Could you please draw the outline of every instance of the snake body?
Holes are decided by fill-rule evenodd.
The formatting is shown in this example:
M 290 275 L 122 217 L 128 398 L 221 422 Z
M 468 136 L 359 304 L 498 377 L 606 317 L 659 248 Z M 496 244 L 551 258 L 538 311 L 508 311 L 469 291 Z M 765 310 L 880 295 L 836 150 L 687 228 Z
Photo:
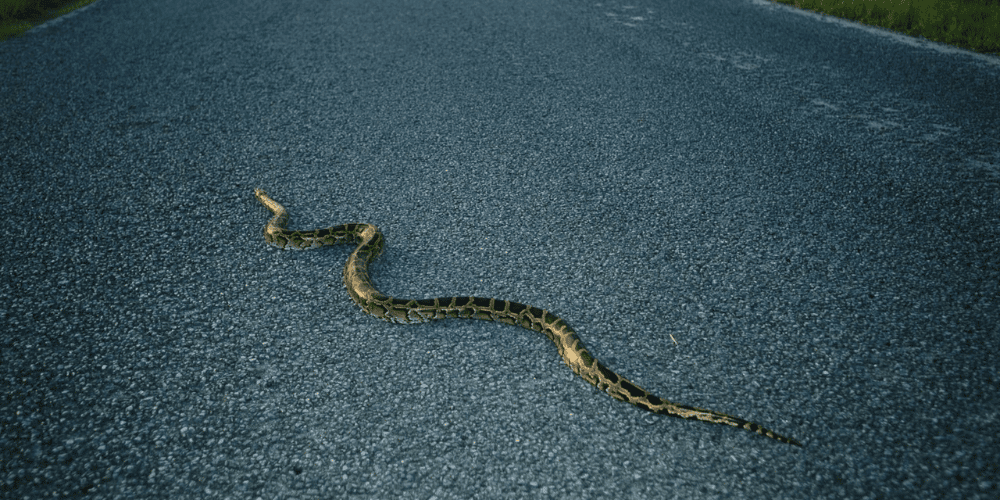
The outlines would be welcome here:
M 415 323 L 448 318 L 462 318 L 501 322 L 542 333 L 554 343 L 562 359 L 580 377 L 616 399 L 658 414 L 739 427 L 791 445 L 802 446 L 798 441 L 778 434 L 758 424 L 725 413 L 673 403 L 654 395 L 606 367 L 590 354 L 574 331 L 565 321 L 549 311 L 512 301 L 477 297 L 454 297 L 419 299 L 399 299 L 382 294 L 373 285 L 368 274 L 368 265 L 382 253 L 384 242 L 383 235 L 376 226 L 364 223 L 352 223 L 322 229 L 294 231 L 285 228 L 289 221 L 288 212 L 261 189 L 255 189 L 255 197 L 274 214 L 265 226 L 264 235 L 266 242 L 281 248 L 307 249 L 340 244 L 356 244 L 343 269 L 343 281 L 351 298 L 366 313 L 384 320 L 397 323 Z

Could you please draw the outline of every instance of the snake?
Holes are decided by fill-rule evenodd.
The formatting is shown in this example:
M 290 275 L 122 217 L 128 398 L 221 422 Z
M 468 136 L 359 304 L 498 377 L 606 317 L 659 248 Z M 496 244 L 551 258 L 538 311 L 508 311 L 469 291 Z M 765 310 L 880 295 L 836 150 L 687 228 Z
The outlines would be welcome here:
M 573 372 L 614 399 L 626 402 L 653 413 L 686 419 L 738 427 L 790 445 L 803 446 L 799 441 L 776 433 L 758 424 L 726 413 L 679 404 L 660 398 L 603 365 L 589 352 L 573 329 L 561 318 L 547 310 L 513 301 L 469 296 L 410 299 L 394 298 L 377 290 L 369 277 L 368 267 L 384 250 L 384 236 L 374 224 L 352 223 L 311 230 L 290 230 L 286 228 L 291 218 L 285 208 L 260 188 L 254 190 L 255 198 L 274 214 L 264 227 L 264 238 L 267 243 L 282 249 L 307 249 L 344 244 L 356 244 L 343 269 L 343 281 L 350 297 L 365 313 L 388 322 L 407 324 L 450 318 L 462 318 L 499 322 L 542 333 L 555 345 L 560 356 Z

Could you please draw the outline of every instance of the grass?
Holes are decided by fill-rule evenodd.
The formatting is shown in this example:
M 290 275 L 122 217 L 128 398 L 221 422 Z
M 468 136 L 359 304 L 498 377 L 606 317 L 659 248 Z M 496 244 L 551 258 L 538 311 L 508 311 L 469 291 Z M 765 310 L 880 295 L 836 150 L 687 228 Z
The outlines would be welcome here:
M 0 0 L 0 41 L 20 35 L 33 27 L 43 23 L 48 20 L 60 16 L 91 3 L 96 0 Z
M 1000 0 L 770 0 L 822 13 L 888 29 L 915 37 L 921 36 L 927 39 L 990 55 L 1000 56 Z
M 927 39 L 964 48 L 976 52 L 1000 56 L 1000 0 L 770 0 L 794 6 L 893 30 L 911 36 L 921 36 Z M 0 41 L 20 35 L 32 27 L 86 5 L 95 0 L 0 0 Z

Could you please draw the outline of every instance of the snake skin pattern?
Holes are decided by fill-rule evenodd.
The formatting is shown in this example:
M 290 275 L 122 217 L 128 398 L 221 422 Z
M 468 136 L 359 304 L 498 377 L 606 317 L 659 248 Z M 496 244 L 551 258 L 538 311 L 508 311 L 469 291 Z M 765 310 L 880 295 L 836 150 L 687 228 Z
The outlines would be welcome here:
M 571 327 L 562 319 L 548 311 L 512 301 L 475 297 L 451 297 L 414 300 L 393 298 L 379 292 L 371 283 L 367 270 L 368 265 L 382 253 L 384 242 L 383 236 L 376 226 L 363 223 L 354 223 L 307 231 L 292 231 L 284 228 L 290 220 L 287 211 L 261 189 L 255 189 L 255 197 L 274 214 L 264 228 L 265 241 L 280 248 L 306 249 L 341 244 L 357 244 L 344 266 L 343 281 L 351 298 L 368 314 L 394 323 L 414 323 L 447 318 L 465 318 L 499 322 L 514 325 L 545 334 L 556 346 L 560 356 L 571 369 L 585 380 L 616 399 L 658 414 L 739 427 L 791 445 L 802 446 L 797 440 L 773 432 L 758 424 L 724 413 L 673 403 L 656 396 L 607 368 L 591 355 Z

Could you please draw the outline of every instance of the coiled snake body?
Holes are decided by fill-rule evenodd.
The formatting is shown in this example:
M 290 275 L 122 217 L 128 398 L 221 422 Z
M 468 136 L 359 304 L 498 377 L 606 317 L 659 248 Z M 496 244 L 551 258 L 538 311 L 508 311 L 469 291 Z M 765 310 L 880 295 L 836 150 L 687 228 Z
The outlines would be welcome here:
M 255 197 L 275 215 L 265 225 L 264 236 L 267 242 L 281 248 L 305 249 L 340 244 L 357 244 L 344 266 L 343 280 L 349 294 L 364 312 L 381 319 L 397 323 L 413 323 L 448 318 L 463 318 L 502 322 L 543 333 L 556 345 L 559 355 L 575 373 L 612 397 L 655 413 L 743 428 L 788 444 L 802 446 L 798 441 L 775 433 L 755 423 L 724 413 L 673 403 L 656 396 L 609 369 L 592 356 L 569 325 L 551 312 L 516 302 L 491 298 L 469 297 L 451 297 L 414 300 L 389 297 L 373 287 L 367 272 L 368 265 L 381 254 L 384 243 L 383 236 L 376 226 L 363 223 L 354 223 L 307 231 L 292 231 L 285 228 L 289 220 L 288 212 L 261 189 L 255 189 Z

